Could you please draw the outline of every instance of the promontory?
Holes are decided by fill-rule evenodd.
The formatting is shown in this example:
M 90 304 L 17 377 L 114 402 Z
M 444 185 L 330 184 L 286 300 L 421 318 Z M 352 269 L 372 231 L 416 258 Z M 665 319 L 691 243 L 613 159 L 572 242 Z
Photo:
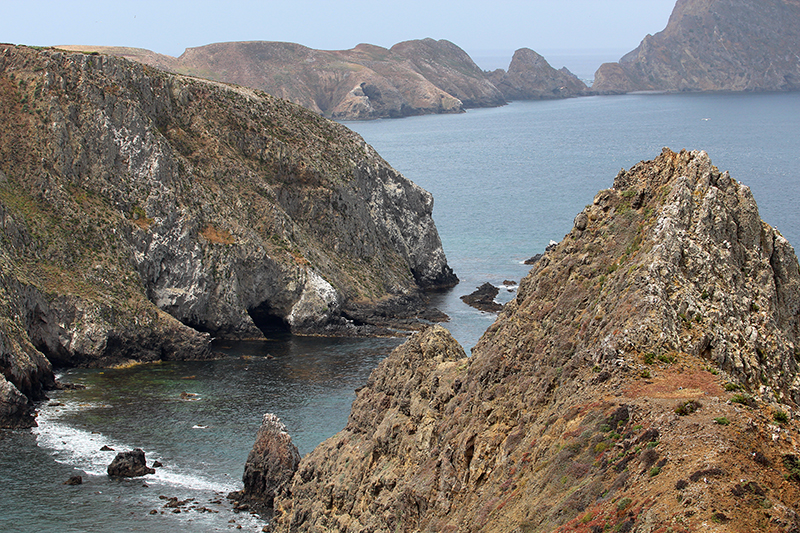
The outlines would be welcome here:
M 800 91 L 800 3 L 796 0 L 678 0 L 666 28 L 660 33 L 646 36 L 638 48 L 624 56 L 619 62 L 602 65 L 596 74 L 592 90 L 601 93 L 621 93 L 635 91 Z
M 425 290 L 453 286 L 458 280 L 447 263 L 432 216 L 433 197 L 395 171 L 359 135 L 319 115 L 256 90 L 172 74 L 117 57 L 1 45 L 0 54 L 0 348 L 0 427 L 31 426 L 31 403 L 55 385 L 53 366 L 102 366 L 126 362 L 210 357 L 210 338 L 263 338 L 264 332 L 339 335 L 387 334 L 420 327 L 417 318 L 426 308 Z
M 251 475 L 271 491 L 276 531 L 403 532 L 593 532 L 800 531 L 800 426 L 797 419 L 800 383 L 800 270 L 794 250 L 779 232 L 762 221 L 750 189 L 713 165 L 706 152 L 664 150 L 657 158 L 619 172 L 610 189 L 600 191 L 575 220 L 574 227 L 559 244 L 543 255 L 468 358 L 446 329 L 436 325 L 416 335 L 381 363 L 357 394 L 346 428 L 302 459 L 289 482 L 282 470 L 276 484 Z M 251 469 L 262 463 L 252 456 L 248 460 Z

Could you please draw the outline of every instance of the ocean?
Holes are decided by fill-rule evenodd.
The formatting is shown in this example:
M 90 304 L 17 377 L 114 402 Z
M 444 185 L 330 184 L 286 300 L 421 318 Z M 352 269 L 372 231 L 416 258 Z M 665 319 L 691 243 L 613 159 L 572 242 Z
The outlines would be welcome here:
M 334 339 L 284 337 L 261 342 L 219 343 L 214 347 L 227 356 L 212 362 L 165 363 L 104 370 L 71 369 L 60 372 L 60 380 L 87 385 L 85 390 L 56 392 L 39 408 L 38 429 L 0 432 L 0 481 L 7 507 L 0 517 L 1 531 L 233 531 L 260 531 L 266 522 L 246 512 L 234 512 L 224 495 L 240 488 L 243 466 L 264 412 L 275 412 L 286 424 L 302 454 L 345 426 L 355 389 L 364 384 L 371 370 L 402 340 L 396 339 Z M 648 94 L 515 103 L 500 108 L 476 110 L 461 114 L 349 123 L 399 171 L 435 195 L 434 217 L 450 264 L 462 282 L 448 293 L 432 295 L 433 303 L 452 318 L 446 325 L 468 352 L 496 316 L 469 308 L 458 298 L 487 281 L 502 287 L 499 300 L 511 300 L 516 285 L 529 269 L 523 262 L 569 232 L 574 218 L 600 189 L 610 188 L 618 171 L 658 155 L 663 147 L 707 150 L 714 164 L 753 189 L 763 219 L 776 227 L 795 246 L 800 241 L 800 94 Z M 108 479 L 104 470 L 118 450 L 144 448 L 149 463 L 156 459 L 164 464 L 153 476 L 123 481 Z M 83 475 L 84 485 L 63 485 L 71 475 Z M 186 502 L 178 509 L 163 507 L 172 496 Z

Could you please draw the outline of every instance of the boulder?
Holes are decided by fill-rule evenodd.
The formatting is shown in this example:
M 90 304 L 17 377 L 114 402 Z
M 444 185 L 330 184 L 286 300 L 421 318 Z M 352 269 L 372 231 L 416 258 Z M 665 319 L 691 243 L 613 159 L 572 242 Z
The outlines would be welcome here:
M 145 454 L 143 450 L 137 448 L 131 451 L 118 453 L 107 469 L 108 476 L 119 477 L 138 477 L 155 473 L 155 469 L 147 467 L 145 458 Z

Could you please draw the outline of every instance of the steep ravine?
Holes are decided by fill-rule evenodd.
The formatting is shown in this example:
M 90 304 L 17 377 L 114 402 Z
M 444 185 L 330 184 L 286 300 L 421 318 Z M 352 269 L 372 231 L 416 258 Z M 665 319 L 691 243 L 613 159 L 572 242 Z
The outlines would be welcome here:
M 107 365 L 124 362 L 209 357 L 210 336 L 237 338 L 262 337 L 262 332 L 276 329 L 304 334 L 367 335 L 391 333 L 396 328 L 417 329 L 426 306 L 425 290 L 453 286 L 458 280 L 447 264 L 433 219 L 431 195 L 396 172 L 357 134 L 312 112 L 254 90 L 166 73 L 122 58 L 2 45 L 0 51 L 0 248 L 0 426 L 31 425 L 30 403 L 54 385 L 52 366 Z
M 713 166 L 705 152 L 665 151 L 655 159 L 625 170 L 576 217 L 574 227 L 558 246 L 546 253 L 521 284 L 519 291 L 468 357 L 444 328 L 434 327 L 417 334 L 381 363 L 358 393 L 346 428 L 303 458 L 289 483 L 284 471 L 270 485 L 253 470 L 264 463 L 255 451 L 248 460 L 251 484 L 244 489 L 256 499 L 267 489 L 274 502 L 276 531 L 389 532 L 402 531 L 580 532 L 800 531 L 800 428 L 795 417 L 800 394 L 798 371 L 800 323 L 800 267 L 791 245 L 773 228 L 761 221 L 750 190 Z

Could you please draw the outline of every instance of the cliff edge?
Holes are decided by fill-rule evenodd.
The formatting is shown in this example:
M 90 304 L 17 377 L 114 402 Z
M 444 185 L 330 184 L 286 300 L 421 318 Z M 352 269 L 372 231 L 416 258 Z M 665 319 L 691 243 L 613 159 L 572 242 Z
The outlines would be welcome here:
M 791 245 L 774 229 L 761 221 L 750 190 L 713 166 L 705 152 L 665 151 L 655 159 L 619 172 L 611 189 L 601 191 L 576 218 L 573 230 L 555 248 L 547 252 L 521 284 L 519 292 L 467 358 L 447 331 L 437 326 L 417 334 L 380 364 L 357 394 L 347 427 L 302 459 L 291 485 L 274 499 L 276 531 L 525 531 L 739 531 L 800 529 L 800 425 L 795 417 L 800 391 L 798 372 L 800 321 L 800 267 Z
M 666 91 L 792 91 L 800 89 L 800 2 L 793 0 L 678 0 L 666 28 L 660 33 L 646 36 L 638 48 L 624 56 L 619 62 L 602 65 L 596 74 L 592 90 L 601 93 L 620 93 L 651 90 Z
M 433 219 L 431 195 L 396 172 L 355 132 L 301 108 L 254 90 L 167 73 L 119 58 L 1 45 L 0 54 L 0 170 L 0 260 L 0 415 L 30 426 L 30 400 L 42 399 L 44 389 L 55 386 L 51 366 L 108 365 L 122 362 L 210 357 L 210 337 L 252 338 L 274 331 L 339 335 L 388 334 L 392 328 L 419 328 L 416 316 L 425 309 L 425 290 L 452 286 L 458 281 L 447 263 Z

